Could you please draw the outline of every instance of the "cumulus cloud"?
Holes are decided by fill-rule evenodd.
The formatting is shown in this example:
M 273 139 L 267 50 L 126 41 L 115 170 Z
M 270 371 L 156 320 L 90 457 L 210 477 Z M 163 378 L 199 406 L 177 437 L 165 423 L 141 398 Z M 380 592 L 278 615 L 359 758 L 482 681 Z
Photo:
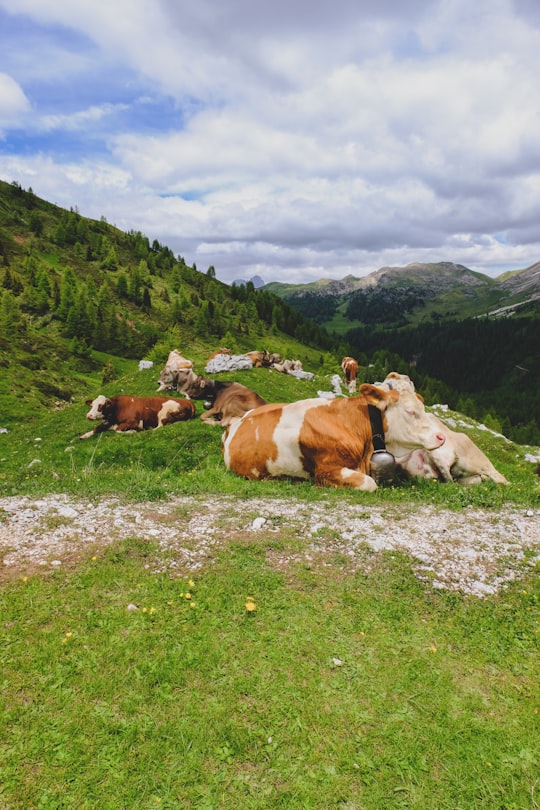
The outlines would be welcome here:
M 492 275 L 538 261 L 540 110 L 537 83 L 540 67 L 540 21 L 536 4 L 527 0 L 448 0 L 427 4 L 421 0 L 336 0 L 260 3 L 249 0 L 200 0 L 196 3 L 87 0 L 0 0 L 8 21 L 25 19 L 32 28 L 35 65 L 23 69 L 11 48 L 10 74 L 21 95 L 4 137 L 27 110 L 32 97 L 34 141 L 0 159 L 0 172 L 8 180 L 34 176 L 33 191 L 125 228 L 141 230 L 203 268 L 211 263 L 224 281 L 256 273 L 267 279 L 304 280 L 370 272 L 383 265 L 419 261 L 454 260 Z M 39 76 L 39 61 L 54 40 L 56 59 L 44 78 Z M 39 132 L 56 136 L 39 142 Z
M 17 82 L 9 75 L 0 72 L 0 133 L 8 127 L 18 126 L 23 122 L 30 110 L 31 106 L 24 92 Z

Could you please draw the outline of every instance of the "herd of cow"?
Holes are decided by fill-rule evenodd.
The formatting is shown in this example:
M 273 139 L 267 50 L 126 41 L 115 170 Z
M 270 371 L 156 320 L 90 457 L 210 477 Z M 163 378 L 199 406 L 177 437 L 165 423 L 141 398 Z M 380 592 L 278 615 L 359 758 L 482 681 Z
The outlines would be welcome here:
M 217 424 L 226 429 L 222 439 L 223 457 L 228 470 L 250 479 L 285 477 L 312 479 L 315 484 L 374 491 L 382 480 L 388 480 L 389 462 L 392 478 L 398 471 L 409 477 L 430 478 L 467 485 L 489 480 L 499 483 L 509 483 L 467 435 L 452 430 L 424 408 L 423 400 L 408 376 L 391 372 L 382 383 L 361 385 L 356 395 L 358 363 L 351 357 L 343 358 L 342 367 L 350 397 L 318 397 L 287 403 L 269 403 L 252 390 L 239 383 L 219 381 L 195 374 L 192 362 L 173 349 L 160 375 L 158 391 L 173 390 L 183 395 L 184 399 L 169 396 L 137 397 L 126 395 L 107 398 L 102 395 L 86 403 L 91 407 L 86 418 L 100 421 L 94 429 L 82 435 L 81 440 L 108 429 L 123 432 L 154 428 L 195 417 L 194 400 L 204 400 L 203 422 Z M 252 365 L 256 365 L 259 353 L 251 353 Z

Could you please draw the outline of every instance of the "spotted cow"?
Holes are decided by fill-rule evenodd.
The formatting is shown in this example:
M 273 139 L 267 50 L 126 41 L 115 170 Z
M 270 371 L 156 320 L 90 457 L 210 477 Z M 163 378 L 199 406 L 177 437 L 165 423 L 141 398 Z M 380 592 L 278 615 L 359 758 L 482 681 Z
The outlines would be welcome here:
M 387 441 L 391 439 L 404 453 L 416 448 L 434 449 L 444 444 L 445 438 L 427 419 L 422 401 L 416 395 L 409 392 L 386 391 L 369 384 L 362 384 L 359 396 L 339 399 L 313 398 L 286 404 L 268 404 L 251 411 L 229 426 L 223 438 L 223 454 L 226 467 L 237 474 L 252 479 L 284 476 L 303 479 L 312 479 L 318 485 L 353 488 L 373 492 L 378 486 L 369 472 L 374 446 L 368 405 L 373 406 L 381 412 L 384 433 Z
M 86 404 L 91 408 L 85 417 L 92 421 L 100 420 L 97 426 L 92 430 L 79 437 L 86 440 L 95 434 L 109 430 L 113 430 L 117 432 L 131 432 L 159 427 L 176 422 L 188 420 L 195 416 L 195 407 L 192 401 L 186 400 L 180 400 L 167 397 L 138 397 L 127 395 L 121 395 L 108 398 L 100 394 L 95 400 L 87 400 Z

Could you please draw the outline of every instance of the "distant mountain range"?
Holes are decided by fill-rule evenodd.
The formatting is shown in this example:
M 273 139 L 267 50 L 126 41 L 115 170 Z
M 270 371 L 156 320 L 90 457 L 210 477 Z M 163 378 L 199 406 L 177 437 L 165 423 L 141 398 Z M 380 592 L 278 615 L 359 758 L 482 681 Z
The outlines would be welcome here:
M 256 290 L 266 285 L 264 281 L 260 276 L 256 275 L 251 277 L 251 278 L 247 280 L 243 279 L 237 279 L 232 282 L 233 285 L 240 286 L 245 285 L 249 282 L 251 282 Z
M 525 269 L 508 272 L 494 279 L 451 262 L 412 263 L 402 267 L 384 267 L 364 277 L 358 278 L 350 275 L 340 280 L 323 279 L 312 283 L 295 285 L 276 282 L 265 285 L 264 289 L 277 295 L 308 318 L 314 319 L 331 331 L 343 334 L 359 325 L 378 324 L 392 326 L 401 326 L 423 322 L 481 316 L 500 317 L 520 312 L 527 313 L 539 307 L 540 295 L 540 261 Z

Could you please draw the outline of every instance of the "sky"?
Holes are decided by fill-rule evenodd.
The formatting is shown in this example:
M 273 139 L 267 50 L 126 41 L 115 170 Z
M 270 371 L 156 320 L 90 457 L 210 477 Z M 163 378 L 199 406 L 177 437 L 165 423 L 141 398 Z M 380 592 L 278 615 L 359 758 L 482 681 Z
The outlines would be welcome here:
M 54 203 L 158 241 L 205 273 L 210 265 L 225 283 L 258 275 L 266 282 L 304 283 L 323 278 L 361 277 L 382 267 L 451 260 L 495 278 L 505 271 L 526 268 L 540 259 L 540 2 L 531 0 L 263 0 L 0 0 L 0 176 Z

